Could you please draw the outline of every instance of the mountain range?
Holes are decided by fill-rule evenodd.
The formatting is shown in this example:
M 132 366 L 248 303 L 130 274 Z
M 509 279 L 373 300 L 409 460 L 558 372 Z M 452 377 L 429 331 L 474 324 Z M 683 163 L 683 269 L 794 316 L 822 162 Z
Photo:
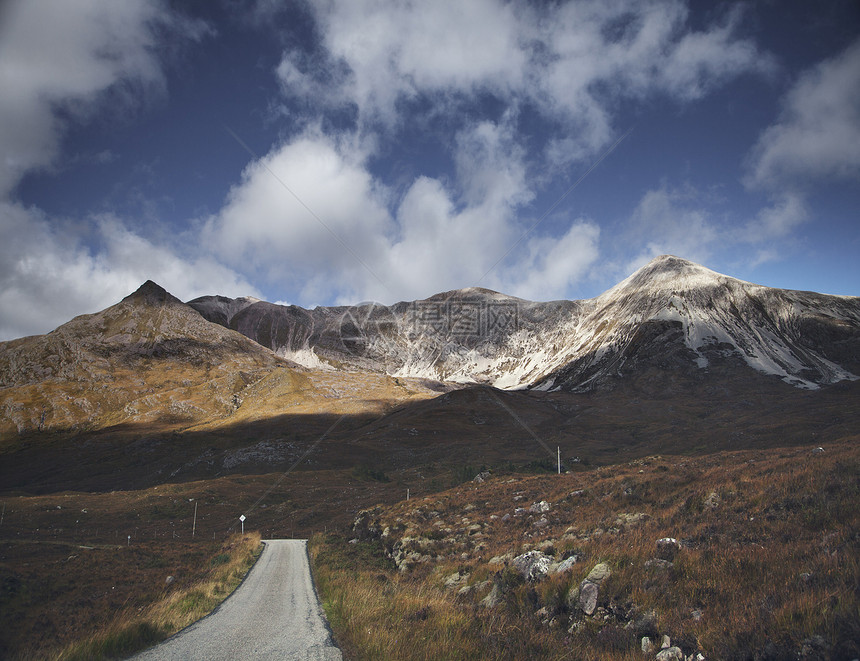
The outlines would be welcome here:
M 499 462 L 539 457 L 556 445 L 596 460 L 681 445 L 691 450 L 826 437 L 841 438 L 856 431 L 860 350 L 860 298 L 767 288 L 724 276 L 677 257 L 661 256 L 593 300 L 533 302 L 478 288 L 457 290 L 410 302 L 305 309 L 247 298 L 203 297 L 184 303 L 151 281 L 107 310 L 75 318 L 48 334 L 0 343 L 0 479 L 5 486 L 36 489 L 63 487 L 114 488 L 118 482 L 157 483 L 164 480 L 283 469 L 310 452 L 304 464 L 340 468 L 369 463 L 398 470 L 439 461 Z
M 208 320 L 237 331 L 280 355 L 311 367 L 359 367 L 389 374 L 463 383 L 481 383 L 504 389 L 530 388 L 579 392 L 605 387 L 643 363 L 680 369 L 703 369 L 728 362 L 741 363 L 762 373 L 773 375 L 796 387 L 814 389 L 860 375 L 860 299 L 767 288 L 718 274 L 694 263 L 668 255 L 659 257 L 602 295 L 589 300 L 536 303 L 477 288 L 450 291 L 422 300 L 386 306 L 370 303 L 349 307 L 319 307 L 309 310 L 295 306 L 275 305 L 251 298 L 199 297 L 188 304 Z

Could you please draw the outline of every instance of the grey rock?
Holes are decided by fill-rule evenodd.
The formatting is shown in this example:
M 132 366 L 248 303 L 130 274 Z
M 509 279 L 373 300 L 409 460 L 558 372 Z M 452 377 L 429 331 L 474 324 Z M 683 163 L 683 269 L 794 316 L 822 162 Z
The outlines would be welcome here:
M 676 647 L 669 647 L 661 650 L 655 657 L 657 661 L 685 661 L 684 655 L 680 648 Z
M 559 574 L 571 570 L 574 566 L 579 560 L 580 556 L 578 555 L 572 555 L 560 563 L 556 566 L 553 573 Z
M 490 608 L 494 607 L 500 603 L 502 599 L 502 591 L 498 584 L 494 584 L 492 589 L 488 595 L 481 600 L 480 605 L 483 607 Z
M 583 581 L 580 587 L 579 593 L 578 604 L 579 608 L 587 615 L 592 615 L 596 609 L 598 596 L 598 585 L 588 581 Z
M 540 551 L 533 550 L 514 558 L 513 561 L 514 566 L 524 578 L 533 581 L 537 581 L 543 579 L 547 574 L 553 562 L 552 558 Z
M 541 501 L 532 504 L 529 509 L 530 512 L 535 513 L 541 513 L 549 511 L 552 507 L 545 501 Z
M 640 643 L 641 651 L 645 654 L 651 654 L 654 650 L 654 645 L 649 637 L 643 636 Z
M 462 585 L 467 582 L 471 574 L 467 572 L 462 573 L 458 571 L 448 576 L 444 583 L 445 588 L 453 589 Z
M 624 628 L 632 631 L 638 635 L 651 635 L 657 630 L 657 615 L 655 611 L 651 610 L 635 616 L 626 624 Z
M 804 640 L 799 654 L 798 658 L 803 660 L 822 659 L 829 658 L 830 650 L 828 643 L 821 635 L 815 635 Z
M 606 563 L 599 563 L 592 569 L 586 577 L 585 581 L 591 582 L 599 586 L 603 583 L 603 581 L 611 575 L 611 571 L 609 567 Z

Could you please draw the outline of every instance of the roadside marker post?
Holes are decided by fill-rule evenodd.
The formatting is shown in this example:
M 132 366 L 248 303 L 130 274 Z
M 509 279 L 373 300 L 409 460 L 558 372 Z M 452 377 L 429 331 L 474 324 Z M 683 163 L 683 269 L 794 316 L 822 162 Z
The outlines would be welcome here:
M 244 522 L 246 518 L 244 514 L 242 515 L 240 515 L 239 519 L 241 523 L 241 531 L 243 535 L 244 533 Z

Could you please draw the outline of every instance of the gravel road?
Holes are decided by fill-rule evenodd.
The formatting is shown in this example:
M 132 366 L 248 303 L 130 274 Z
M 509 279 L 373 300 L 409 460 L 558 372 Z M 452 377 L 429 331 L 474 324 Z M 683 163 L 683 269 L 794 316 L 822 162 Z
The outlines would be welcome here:
M 252 659 L 289 659 L 313 661 L 341 661 L 341 651 L 333 643 L 311 580 L 305 540 L 267 540 L 262 554 L 242 585 L 213 613 L 164 642 L 134 657 L 137 661 L 221 660 L 228 661 Z

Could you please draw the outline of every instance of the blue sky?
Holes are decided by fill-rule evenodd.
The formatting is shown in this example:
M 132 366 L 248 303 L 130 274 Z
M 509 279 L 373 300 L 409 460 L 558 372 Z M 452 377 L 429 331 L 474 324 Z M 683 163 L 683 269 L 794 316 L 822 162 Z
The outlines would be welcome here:
M 860 295 L 860 10 L 856 2 L 683 2 L 679 0 L 547 2 L 476 0 L 425 3 L 355 0 L 339 2 L 80 0 L 11 0 L 0 12 L 0 340 L 48 331 L 76 315 L 105 308 L 151 278 L 184 300 L 205 294 L 246 295 L 303 305 L 409 300 L 476 284 L 534 300 L 594 297 L 660 253 L 676 254 L 730 275 L 766 285 Z

